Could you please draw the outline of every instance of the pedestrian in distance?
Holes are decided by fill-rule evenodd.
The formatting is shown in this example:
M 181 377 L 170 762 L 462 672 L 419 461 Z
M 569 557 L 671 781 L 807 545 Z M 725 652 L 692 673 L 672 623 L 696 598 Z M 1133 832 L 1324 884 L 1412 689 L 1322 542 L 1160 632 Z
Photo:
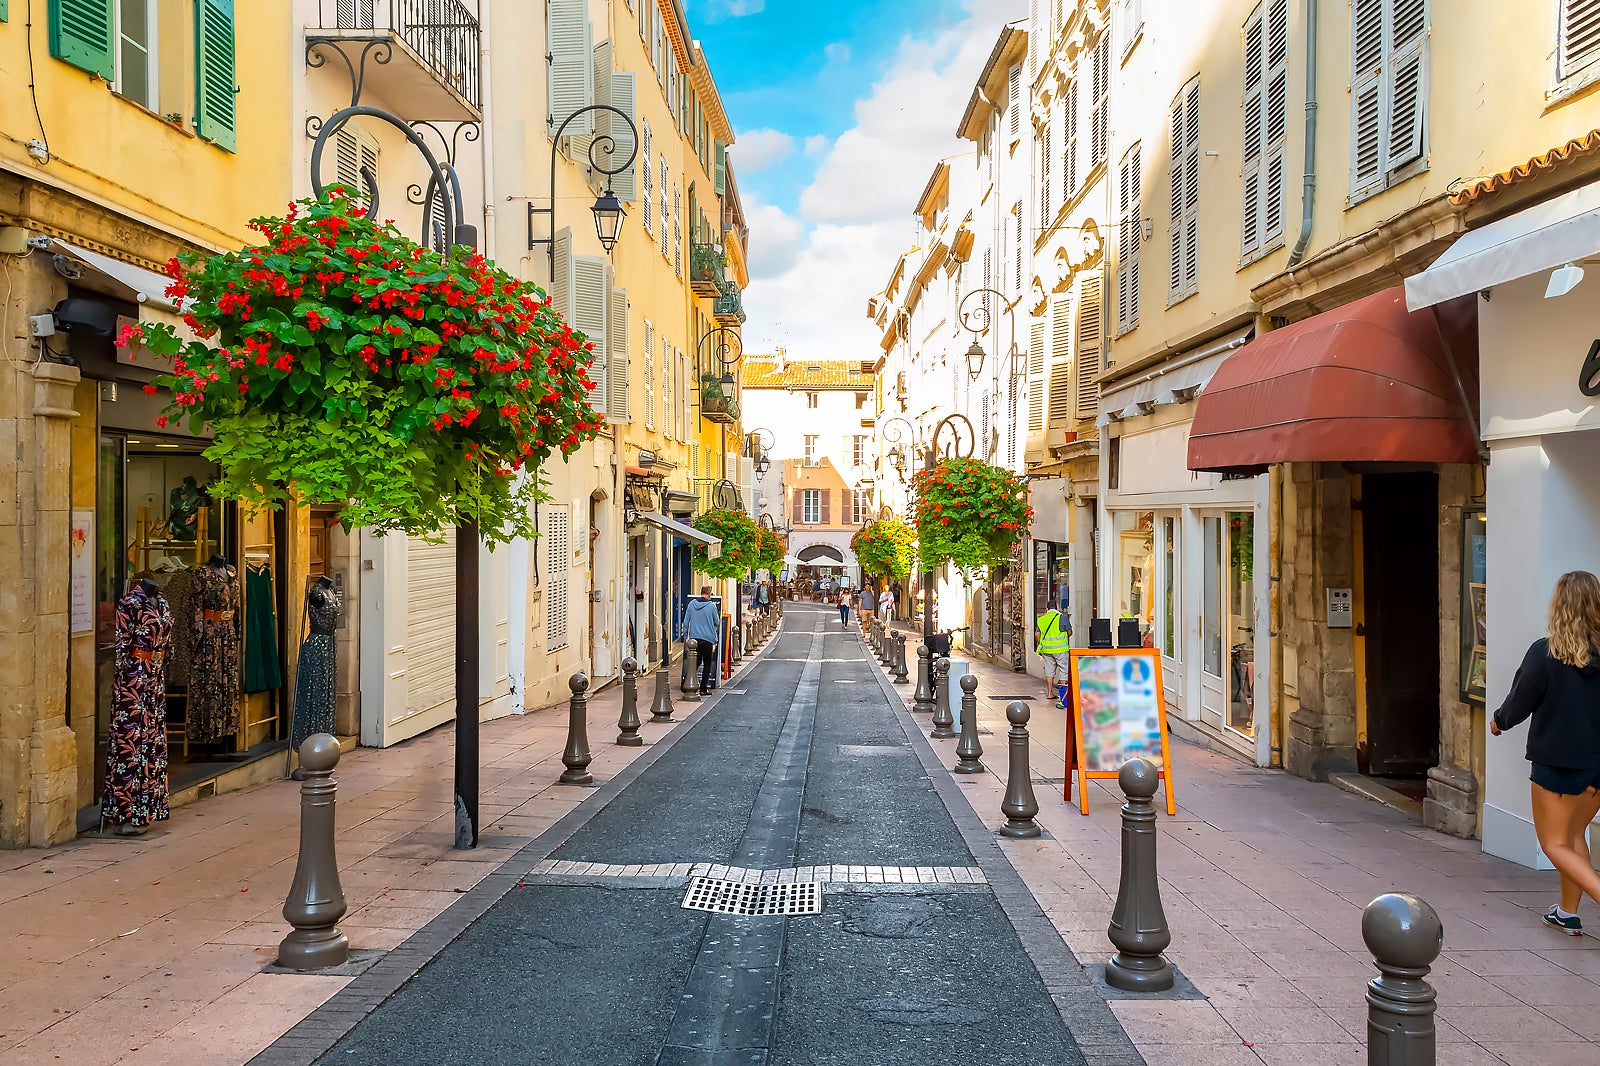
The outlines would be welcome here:
M 871 583 L 867 582 L 863 586 L 859 594 L 859 621 L 865 634 L 869 618 L 876 616 L 878 599 L 876 591 Z
M 1036 619 L 1035 648 L 1043 661 L 1048 699 L 1057 707 L 1065 706 L 1064 701 L 1058 698 L 1057 678 L 1061 684 L 1067 684 L 1070 676 L 1070 640 L 1072 632 L 1071 624 L 1058 609 L 1051 607 Z
M 878 606 L 883 620 L 886 624 L 893 621 L 896 598 L 894 587 L 886 583 L 882 593 L 878 600 Z
M 768 612 L 771 602 L 771 591 L 767 581 L 763 580 L 758 583 L 754 597 L 755 606 L 759 612 L 764 615 Z
M 839 594 L 837 602 L 840 613 L 842 625 L 847 627 L 849 622 L 849 615 L 852 597 L 849 590 L 842 590 Z
M 721 626 L 721 614 L 719 606 L 712 598 L 712 587 L 707 585 L 701 587 L 700 596 L 690 599 L 685 614 L 687 639 L 696 641 L 699 671 L 699 692 L 702 697 L 711 693 L 716 673 L 718 660 L 717 651 Z
M 1600 903 L 1600 876 L 1593 867 L 1585 830 L 1600 811 L 1600 579 L 1588 571 L 1572 571 L 1558 578 L 1548 611 L 1547 636 L 1533 642 L 1515 674 L 1506 700 L 1490 720 L 1490 734 L 1497 736 L 1531 718 L 1525 755 L 1531 764 L 1532 812 L 1538 843 L 1560 873 L 1560 901 L 1543 916 L 1543 922 L 1569 935 L 1582 936 L 1582 925 L 1576 913 L 1583 894 Z

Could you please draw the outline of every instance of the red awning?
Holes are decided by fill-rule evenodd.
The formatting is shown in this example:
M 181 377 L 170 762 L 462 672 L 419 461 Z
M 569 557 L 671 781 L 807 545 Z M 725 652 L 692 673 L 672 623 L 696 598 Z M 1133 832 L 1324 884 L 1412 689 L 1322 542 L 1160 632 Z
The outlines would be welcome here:
M 1275 462 L 1381 462 L 1478 463 L 1477 438 L 1433 312 L 1407 313 L 1403 287 L 1396 287 L 1260 336 L 1223 362 L 1198 400 L 1189 438 L 1188 468 L 1195 471 L 1256 472 Z M 1468 388 L 1475 387 L 1475 362 L 1462 368 Z

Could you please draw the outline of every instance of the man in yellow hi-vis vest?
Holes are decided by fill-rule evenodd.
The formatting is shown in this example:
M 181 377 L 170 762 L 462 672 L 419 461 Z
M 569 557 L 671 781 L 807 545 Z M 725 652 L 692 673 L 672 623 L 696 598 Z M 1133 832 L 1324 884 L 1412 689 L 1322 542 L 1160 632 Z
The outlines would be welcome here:
M 1068 683 L 1069 676 L 1071 624 L 1056 608 L 1050 608 L 1036 619 L 1036 650 L 1043 660 L 1048 697 L 1058 706 L 1063 706 L 1063 702 L 1057 699 L 1057 677 L 1062 685 Z

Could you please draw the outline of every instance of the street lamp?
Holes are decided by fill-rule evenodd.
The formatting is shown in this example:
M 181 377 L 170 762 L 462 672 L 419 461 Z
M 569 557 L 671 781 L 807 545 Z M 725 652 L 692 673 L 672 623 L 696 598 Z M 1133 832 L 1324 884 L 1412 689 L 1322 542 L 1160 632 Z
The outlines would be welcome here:
M 626 213 L 621 203 L 608 186 L 590 209 L 594 217 L 598 239 L 608 255 L 612 251 L 619 237 L 620 227 Z
M 529 248 L 547 245 L 550 274 L 553 280 L 555 269 L 555 238 L 556 162 L 559 144 L 569 125 L 582 116 L 597 113 L 605 113 L 620 121 L 626 130 L 627 155 L 619 164 L 614 162 L 618 153 L 617 137 L 610 133 L 596 133 L 589 142 L 588 155 L 590 167 L 607 178 L 606 186 L 591 208 L 598 239 L 608 255 L 618 241 L 625 210 L 610 187 L 609 178 L 627 169 L 637 159 L 639 142 L 637 129 L 631 119 L 621 110 L 606 104 L 595 104 L 575 111 L 564 120 L 551 137 L 550 187 L 551 207 L 539 208 L 529 204 Z M 545 238 L 533 237 L 533 217 L 538 214 L 551 215 L 550 236 Z M 602 155 L 606 158 L 605 164 L 599 160 Z
M 1015 325 L 1014 308 L 1021 298 L 1007 303 L 1003 294 L 993 288 L 981 287 L 972 290 L 964 297 L 958 309 L 958 315 L 961 326 L 973 334 L 973 340 L 966 353 L 969 376 L 974 382 L 980 375 L 987 355 L 979 342 L 979 335 L 989 331 L 992 321 L 992 313 L 986 300 L 969 310 L 967 306 L 973 298 L 982 295 L 993 295 L 998 299 L 1011 324 L 1012 345 L 1015 349 Z M 971 320 L 981 315 L 981 325 L 974 326 Z

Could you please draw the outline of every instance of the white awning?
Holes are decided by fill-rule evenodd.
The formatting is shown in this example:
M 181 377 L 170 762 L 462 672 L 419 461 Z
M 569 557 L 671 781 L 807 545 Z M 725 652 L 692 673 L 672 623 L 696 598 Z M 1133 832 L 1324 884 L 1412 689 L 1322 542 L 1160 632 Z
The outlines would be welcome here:
M 720 539 L 700 531 L 691 526 L 656 512 L 643 512 L 638 516 L 641 520 L 673 533 L 681 538 L 707 545 L 708 557 L 713 559 L 721 557 Z
M 1253 327 L 1247 327 L 1224 335 L 1158 365 L 1143 374 L 1113 384 L 1100 396 L 1098 427 L 1122 417 L 1132 417 L 1140 412 L 1140 405 L 1161 405 L 1189 401 L 1202 390 L 1228 355 L 1249 341 L 1254 335 Z
M 1460 236 L 1431 267 L 1405 281 L 1408 310 L 1414 311 L 1574 262 L 1600 255 L 1600 183 L 1595 183 L 1535 206 Z
M 51 238 L 48 250 L 71 259 L 111 280 L 127 291 L 137 303 L 170 312 L 179 312 L 179 305 L 165 294 L 172 280 L 163 275 L 80 247 L 58 238 Z

